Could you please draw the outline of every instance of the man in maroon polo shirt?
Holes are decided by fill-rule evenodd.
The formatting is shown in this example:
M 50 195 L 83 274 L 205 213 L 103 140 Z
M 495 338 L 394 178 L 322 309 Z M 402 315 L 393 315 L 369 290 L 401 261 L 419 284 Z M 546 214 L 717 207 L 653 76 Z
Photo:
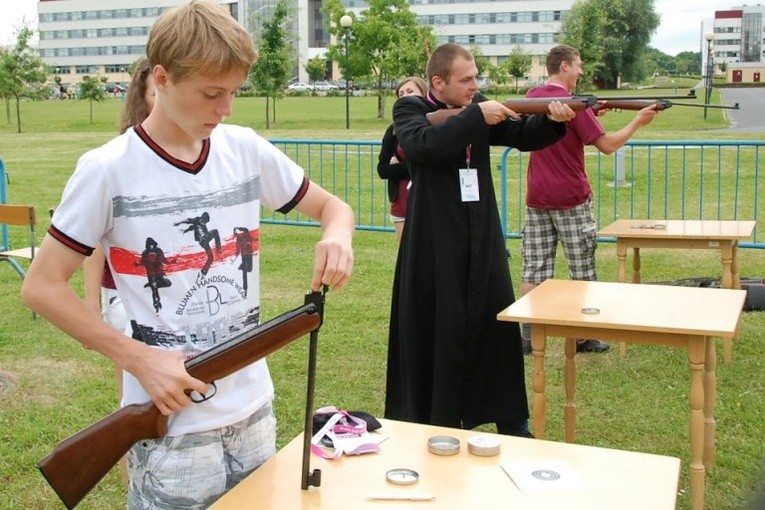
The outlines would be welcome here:
M 585 169 L 584 145 L 593 145 L 604 154 L 610 154 L 622 147 L 639 128 L 650 123 L 657 114 L 654 105 L 641 110 L 625 127 L 613 133 L 606 133 L 592 108 L 579 112 L 573 120 L 567 121 L 566 134 L 561 140 L 543 149 L 532 152 L 529 159 L 526 201 L 526 220 L 523 232 L 522 253 L 524 259 L 521 292 L 525 294 L 553 275 L 558 239 L 562 244 L 569 270 L 569 279 L 593 281 L 597 279 L 595 264 L 596 225 L 592 212 L 592 192 Z M 545 61 L 550 80 L 544 85 L 530 90 L 526 96 L 532 98 L 557 97 L 570 97 L 583 73 L 580 53 L 574 48 L 563 44 L 552 48 Z M 604 352 L 608 350 L 608 344 L 595 340 L 578 340 L 577 352 Z M 522 325 L 523 352 L 531 353 L 529 324 Z M 596 115 L 604 114 L 607 110 L 601 108 Z

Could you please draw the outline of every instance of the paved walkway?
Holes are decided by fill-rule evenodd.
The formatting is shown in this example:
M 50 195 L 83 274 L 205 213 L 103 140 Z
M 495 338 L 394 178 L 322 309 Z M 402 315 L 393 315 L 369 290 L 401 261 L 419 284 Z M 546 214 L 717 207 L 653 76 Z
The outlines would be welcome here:
M 731 121 L 731 127 L 724 131 L 731 132 L 765 133 L 765 117 L 762 112 L 765 112 L 765 87 L 755 87 L 751 88 L 724 88 L 720 89 L 723 103 L 727 105 L 732 105 L 739 102 L 740 110 L 725 110 L 726 114 Z

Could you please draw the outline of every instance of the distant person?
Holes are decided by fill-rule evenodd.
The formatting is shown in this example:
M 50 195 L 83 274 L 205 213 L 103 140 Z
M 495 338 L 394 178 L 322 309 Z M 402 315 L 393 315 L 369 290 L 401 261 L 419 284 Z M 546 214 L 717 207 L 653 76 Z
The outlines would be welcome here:
M 183 363 L 260 321 L 259 283 L 255 280 L 245 298 L 240 291 L 237 266 L 226 262 L 212 265 L 204 282 L 196 278 L 208 255 L 174 225 L 183 219 L 198 218 L 208 210 L 220 232 L 231 232 L 238 226 L 259 233 L 261 206 L 287 214 L 293 210 L 318 221 L 322 229 L 306 279 L 307 287 L 317 292 L 324 284 L 341 290 L 352 273 L 354 216 L 348 205 L 308 179 L 305 170 L 251 129 L 222 123 L 231 114 L 236 91 L 246 81 L 257 56 L 251 36 L 222 5 L 210 0 L 194 0 L 163 11 L 151 27 L 146 49 L 156 89 L 156 103 L 146 119 L 109 142 L 83 155 L 65 188 L 51 225 L 23 283 L 22 294 L 25 303 L 85 346 L 111 358 L 125 372 L 123 405 L 152 401 L 161 413 L 169 416 L 167 435 L 137 442 L 128 453 L 130 476 L 127 507 L 132 510 L 155 508 L 205 509 L 276 452 L 276 422 L 273 410 L 274 387 L 264 358 L 216 381 L 216 391 L 205 401 L 192 404 L 188 392 L 208 393 L 208 384 L 189 375 Z M 116 331 L 85 306 L 68 283 L 73 274 L 99 242 L 103 247 L 132 326 L 129 336 Z M 161 309 L 145 286 L 149 276 L 160 290 Z M 231 262 L 235 240 L 231 236 L 222 252 Z
M 579 112 L 574 119 L 567 122 L 566 133 L 562 140 L 543 149 L 532 152 L 529 158 L 526 201 L 526 216 L 522 241 L 523 269 L 521 291 L 524 295 L 553 275 L 558 241 L 562 244 L 569 270 L 569 278 L 575 280 L 596 281 L 597 277 L 595 265 L 596 235 L 597 228 L 592 212 L 592 190 L 585 170 L 584 145 L 593 145 L 604 154 L 610 154 L 622 147 L 639 128 L 650 123 L 658 113 L 653 105 L 639 111 L 623 129 L 611 134 L 605 132 L 592 109 Z M 583 75 L 582 63 L 578 50 L 566 45 L 552 47 L 545 62 L 550 79 L 545 85 L 531 89 L 527 94 L 528 98 L 569 97 L 575 89 L 579 78 Z M 608 343 L 590 339 L 579 339 L 576 348 L 577 352 L 603 353 L 609 349 Z M 524 353 L 531 353 L 530 325 L 524 323 L 522 330 Z M 598 114 L 605 114 L 606 110 L 601 109 Z
M 405 154 L 412 178 L 406 221 L 397 260 L 393 286 L 388 352 L 385 418 L 467 429 L 486 423 L 496 423 L 498 433 L 530 437 L 523 357 L 518 324 L 498 321 L 496 314 L 514 302 L 506 248 L 493 186 L 490 145 L 511 146 L 523 150 L 536 150 L 557 141 L 565 133 L 564 121 L 573 118 L 575 112 L 559 102 L 551 102 L 549 115 L 520 116 L 497 101 L 489 101 L 477 93 L 477 67 L 472 53 L 457 44 L 444 44 L 435 50 L 427 62 L 428 92 L 424 97 L 410 96 L 397 100 L 393 109 L 394 129 Z M 460 113 L 437 125 L 430 125 L 426 114 L 448 108 L 462 109 Z
M 410 181 L 408 168 L 405 162 L 405 154 L 398 143 L 395 133 L 394 125 L 392 123 L 384 133 L 381 150 L 379 155 L 377 170 L 380 177 L 387 180 L 388 194 L 391 206 L 390 213 L 398 243 L 400 241 L 406 215 L 406 209 L 408 197 L 408 189 Z M 424 96 L 427 90 L 427 85 L 421 77 L 407 77 L 400 81 L 396 88 L 395 93 L 398 98 L 414 95 Z

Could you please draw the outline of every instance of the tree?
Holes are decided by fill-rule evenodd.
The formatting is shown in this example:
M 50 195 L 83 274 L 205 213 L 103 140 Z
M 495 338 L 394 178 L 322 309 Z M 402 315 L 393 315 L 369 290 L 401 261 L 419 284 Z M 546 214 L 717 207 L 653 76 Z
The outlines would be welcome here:
M 318 56 L 311 59 L 306 63 L 304 67 L 310 79 L 313 83 L 315 93 L 315 82 L 318 80 L 323 79 L 326 73 L 326 60 L 323 58 Z
M 102 85 L 107 77 L 103 77 L 101 79 L 85 75 L 80 84 L 80 91 L 78 99 L 83 100 L 89 100 L 90 123 L 93 124 L 93 102 L 99 102 L 103 101 L 108 97 Z
M 33 30 L 27 26 L 23 26 L 19 30 L 16 37 L 16 44 L 8 51 L 0 54 L 0 96 L 6 99 L 7 122 L 10 123 L 10 99 L 15 98 L 17 123 L 17 132 L 21 134 L 22 128 L 21 124 L 20 101 L 21 97 L 39 97 L 40 92 L 44 90 L 44 85 L 47 78 L 47 67 L 36 53 L 30 46 L 30 41 L 34 34 Z
M 639 81 L 645 71 L 641 65 L 643 54 L 646 50 L 651 36 L 659 25 L 660 19 L 653 5 L 654 0 L 577 0 L 569 14 L 564 18 L 561 29 L 561 41 L 578 49 L 582 57 L 586 75 L 595 79 L 606 87 L 615 88 L 619 80 L 632 81 Z
M 474 57 L 474 61 L 478 70 L 478 76 L 483 78 L 487 74 L 489 67 L 491 64 L 490 59 L 484 55 L 479 46 L 475 44 L 469 44 L 469 50 Z
M 702 63 L 702 56 L 700 51 L 698 52 L 684 51 L 675 56 L 675 63 L 677 74 L 687 75 L 691 74 L 695 75 L 699 75 L 703 74 L 701 69 Z
M 524 51 L 522 47 L 516 45 L 511 51 L 509 56 L 503 64 L 507 71 L 507 74 L 515 78 L 515 93 L 518 94 L 518 79 L 526 75 L 527 72 L 531 69 L 532 63 L 532 56 Z
M 376 84 L 378 100 L 377 105 L 377 118 L 383 118 L 385 109 L 385 94 L 384 85 L 403 76 L 416 75 L 421 76 L 424 72 L 428 56 L 435 47 L 436 41 L 432 27 L 419 25 L 406 0 L 369 0 L 367 9 L 360 12 L 358 16 L 350 12 L 354 24 L 348 29 L 349 60 L 350 74 L 355 79 L 372 79 Z M 329 17 L 329 33 L 335 36 L 337 42 L 328 46 L 327 57 L 336 62 L 345 63 L 345 45 L 343 28 L 340 24 L 340 18 L 347 13 L 340 0 L 326 0 L 321 11 Z M 345 73 L 344 65 L 340 65 L 342 72 Z
M 495 93 L 495 100 L 498 96 L 499 88 L 509 82 L 509 76 L 505 67 L 501 65 L 497 65 L 489 64 L 487 68 L 487 74 Z
M 254 64 L 250 74 L 250 81 L 256 90 L 266 96 L 266 129 L 270 129 L 271 121 L 269 103 L 272 103 L 273 112 L 273 121 L 276 122 L 276 101 L 284 97 L 284 90 L 291 74 L 294 58 L 291 40 L 291 32 L 288 28 L 292 12 L 285 0 L 279 0 L 274 9 L 271 19 L 263 22 L 258 44 L 260 54 L 258 61 Z

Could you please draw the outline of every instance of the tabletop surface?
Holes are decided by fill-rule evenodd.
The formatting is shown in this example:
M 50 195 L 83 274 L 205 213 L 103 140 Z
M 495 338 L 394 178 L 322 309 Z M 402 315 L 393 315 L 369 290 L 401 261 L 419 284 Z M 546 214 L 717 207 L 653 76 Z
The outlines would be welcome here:
M 383 508 L 408 509 L 496 509 L 519 508 L 583 510 L 642 509 L 665 510 L 675 509 L 680 463 L 678 458 L 565 443 L 484 434 L 501 440 L 501 454 L 491 457 L 479 457 L 468 452 L 467 440 L 477 432 L 386 420 L 380 420 L 383 425 L 379 431 L 389 437 L 381 444 L 381 452 L 331 460 L 311 456 L 311 469 L 322 469 L 322 486 L 304 491 L 300 488 L 302 460 L 302 434 L 295 438 L 277 454 L 212 506 L 213 510 L 252 509 L 339 509 Z M 565 462 L 583 480 L 576 487 L 542 492 L 521 491 L 500 466 L 509 462 Z M 445 434 L 455 437 L 461 442 L 460 452 L 451 456 L 434 455 L 427 450 L 427 438 Z M 385 473 L 392 468 L 410 468 L 419 474 L 419 483 L 400 487 L 386 482 Z M 366 499 L 369 495 L 380 493 L 398 495 L 435 495 L 433 501 L 379 501 Z
M 594 282 L 548 279 L 497 315 L 500 320 L 570 326 L 586 326 L 594 328 L 630 330 L 717 336 L 730 336 L 734 334 L 746 296 L 746 291 L 740 290 L 606 282 Z M 595 314 L 584 313 L 582 309 L 594 309 Z
M 756 225 L 756 221 L 696 220 L 656 220 L 620 219 L 599 231 L 597 235 L 603 237 L 662 238 L 672 239 L 681 238 L 712 239 L 732 239 L 743 240 L 751 238 Z

